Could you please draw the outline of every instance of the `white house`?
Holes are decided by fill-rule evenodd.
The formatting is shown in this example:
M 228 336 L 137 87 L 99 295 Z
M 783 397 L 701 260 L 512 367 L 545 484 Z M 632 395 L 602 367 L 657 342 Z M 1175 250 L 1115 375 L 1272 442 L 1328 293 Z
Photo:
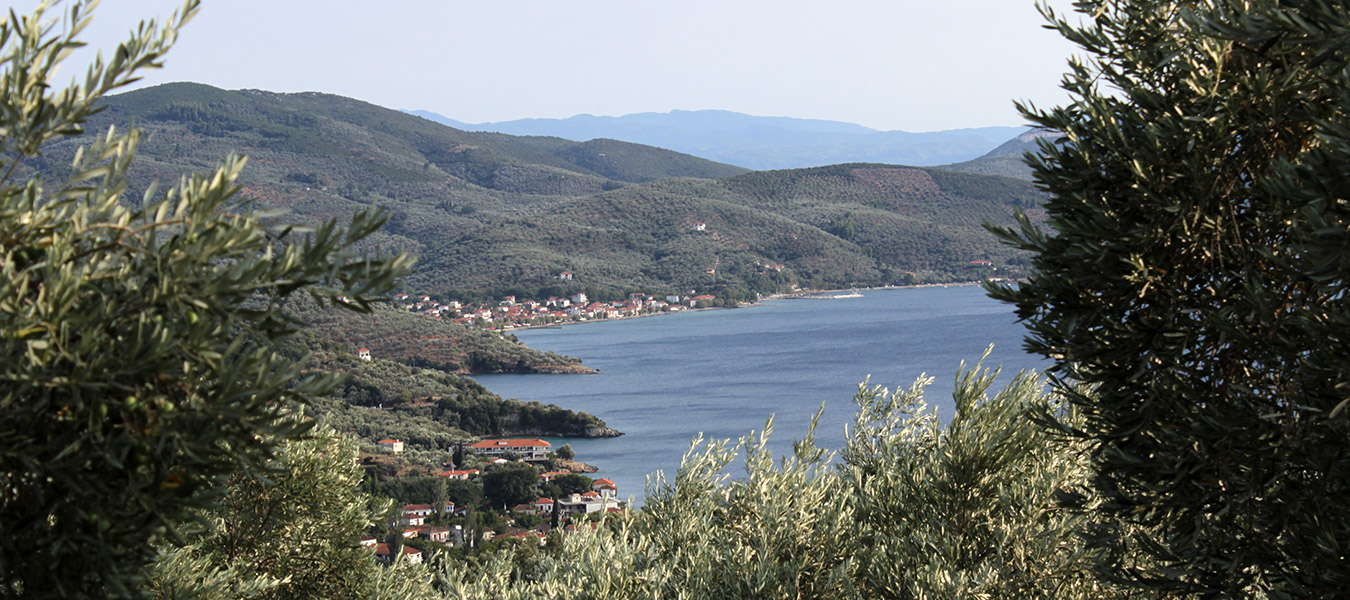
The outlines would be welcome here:
M 584 513 L 595 513 L 604 511 L 609 508 L 618 508 L 618 501 L 612 497 L 602 496 L 593 490 L 584 494 L 573 494 L 568 498 L 559 500 L 556 507 L 559 514 Z
M 404 442 L 400 440 L 390 439 L 385 439 L 378 442 L 378 446 L 380 450 L 394 453 L 395 454 L 399 454 L 403 452 L 404 448 Z
M 421 551 L 415 548 L 408 546 L 401 546 L 401 554 L 409 564 L 418 564 L 422 562 L 423 557 Z M 376 558 L 384 562 L 392 562 L 395 558 L 387 544 L 381 543 L 375 546 L 375 554 Z
M 551 443 L 538 439 L 496 439 L 494 440 L 484 440 L 474 444 L 470 447 L 476 455 L 494 458 L 504 457 L 508 452 L 513 452 L 528 461 L 536 461 L 545 460 L 551 449 Z
M 479 475 L 479 469 L 467 469 L 465 470 L 450 470 L 440 473 L 440 476 L 452 479 L 458 479 L 465 480 Z
M 617 496 L 617 485 L 611 480 L 607 478 L 601 478 L 594 481 L 591 487 L 592 491 L 597 493 L 606 498 L 611 498 Z
M 408 516 L 412 515 L 424 517 L 428 517 L 432 515 L 434 506 L 430 504 L 408 504 L 403 507 L 402 512 L 403 516 Z

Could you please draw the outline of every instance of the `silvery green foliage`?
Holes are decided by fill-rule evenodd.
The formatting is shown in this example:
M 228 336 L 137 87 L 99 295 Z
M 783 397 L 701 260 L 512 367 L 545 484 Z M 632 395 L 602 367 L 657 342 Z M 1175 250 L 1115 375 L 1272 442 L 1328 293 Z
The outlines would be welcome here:
M 1056 109 L 1022 108 L 1030 122 L 1063 135 L 1028 158 L 1038 185 L 1049 193 L 1044 230 L 1023 217 L 1021 228 L 997 231 L 1010 243 L 1033 254 L 1033 269 L 1025 282 L 992 289 L 994 296 L 1013 303 L 1029 330 L 1027 348 L 1055 361 L 1048 373 L 1058 381 L 1093 386 L 1087 397 L 1061 386 L 1083 419 L 1063 429 L 1093 443 L 1091 486 L 1100 515 L 1140 525 L 1133 531 L 1105 524 L 1092 530 L 1093 545 L 1111 551 L 1100 572 L 1146 591 L 1169 591 L 1210 596 L 1337 597 L 1350 587 L 1350 328 L 1350 3 L 1338 0 L 1079 0 L 1077 16 L 1051 16 L 1051 26 L 1082 49 L 1062 83 L 1070 100 Z
M 331 223 L 309 231 L 287 227 L 243 200 L 235 183 L 245 160 L 232 156 L 211 174 L 184 177 L 165 194 L 150 190 L 139 200 L 123 197 L 140 132 L 111 130 L 77 153 L 63 175 L 44 180 L 29 164 L 53 138 L 78 134 L 103 95 L 135 81 L 138 70 L 157 66 L 198 4 L 191 0 L 165 25 L 143 24 L 110 58 L 93 63 L 83 81 L 63 87 L 51 80 L 59 63 L 76 47 L 94 2 L 70 2 L 61 32 L 43 4 L 29 17 L 10 15 L 0 23 L 0 351 L 0 575 L 0 597 L 104 597 L 134 595 L 156 548 L 192 510 L 210 503 L 213 486 L 231 473 L 264 465 L 278 441 L 301 433 L 306 426 L 286 417 L 296 405 L 333 388 L 335 378 L 310 374 L 277 351 L 277 344 L 298 326 L 279 306 L 297 292 L 358 309 L 388 290 L 410 262 L 405 258 L 375 259 L 356 253 L 357 246 L 384 221 L 379 214 L 357 214 L 346 228 Z
M 612 517 L 597 528 L 555 538 L 558 544 L 521 561 L 508 550 L 469 571 L 451 563 L 440 567 L 437 584 L 447 598 L 942 598 L 1124 598 L 1116 589 L 1095 582 L 1076 530 L 1087 516 L 1059 510 L 1054 496 L 1081 486 L 1087 465 L 1079 450 L 1030 420 L 1031 415 L 1062 411 L 1034 374 L 1022 374 L 993 398 L 985 396 L 994 374 L 970 370 L 959 374 L 954 394 L 958 412 L 945 429 L 922 399 L 928 379 L 894 392 L 862 385 L 856 397 L 858 417 L 838 460 L 812 443 L 810 432 L 796 444 L 793 455 L 775 461 L 763 443 L 772 426 L 736 442 L 697 440 L 672 482 L 658 475 L 649 485 L 647 505 L 625 516 Z M 745 474 L 732 480 L 724 470 L 743 454 Z
M 362 490 L 363 474 L 357 461 L 357 441 L 322 425 L 302 439 L 284 442 L 263 473 L 236 473 L 215 506 L 203 512 L 186 545 L 174 548 L 157 564 L 151 584 L 157 598 L 229 598 L 245 596 L 270 599 L 297 598 L 354 598 L 372 595 L 379 566 L 373 561 L 373 550 L 357 545 L 358 538 L 370 531 L 378 516 L 389 512 L 389 500 L 376 503 Z
M 1031 421 L 1038 411 L 1060 411 L 1054 400 L 1044 394 L 1039 377 L 1022 372 L 991 399 L 986 393 L 996 373 L 977 370 L 959 372 L 953 397 L 957 411 L 945 428 L 923 401 L 924 379 L 908 389 L 888 394 L 883 390 L 861 388 L 857 397 L 860 408 L 843 455 L 851 505 L 857 516 L 857 580 L 864 596 L 896 598 L 1115 598 L 1086 571 L 1085 553 L 1076 536 L 1085 516 L 1057 508 L 1055 495 L 1079 488 L 1086 474 L 1086 459 L 1078 449 Z

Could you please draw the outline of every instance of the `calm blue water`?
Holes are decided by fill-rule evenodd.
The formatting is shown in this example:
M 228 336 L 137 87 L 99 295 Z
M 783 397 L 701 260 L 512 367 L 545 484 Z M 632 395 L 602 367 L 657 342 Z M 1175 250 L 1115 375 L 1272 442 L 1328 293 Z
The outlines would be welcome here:
M 826 408 L 817 431 L 817 444 L 834 450 L 843 445 L 845 424 L 852 423 L 856 386 L 870 375 L 871 384 L 906 388 L 924 372 L 937 378 L 926 397 L 944 419 L 952 414 L 951 388 L 960 361 L 975 362 L 991 342 L 995 347 L 986 366 L 1004 366 L 1003 383 L 1019 369 L 1043 368 L 1046 363 L 1022 351 L 1023 331 L 1008 306 L 989 299 L 978 286 L 863 291 L 864 298 L 831 300 L 780 300 L 734 310 L 703 311 L 516 332 L 529 347 L 579 357 L 599 375 L 485 375 L 476 379 L 500 396 L 543 402 L 592 413 L 626 434 L 620 438 L 553 440 L 572 444 L 580 460 L 596 465 L 620 487 L 620 496 L 641 501 L 647 474 L 662 469 L 671 480 L 693 437 L 702 432 L 706 438 L 738 438 L 763 427 L 768 416 L 775 415 L 771 445 L 778 453 L 790 453 L 792 441 L 802 436 L 822 402 Z

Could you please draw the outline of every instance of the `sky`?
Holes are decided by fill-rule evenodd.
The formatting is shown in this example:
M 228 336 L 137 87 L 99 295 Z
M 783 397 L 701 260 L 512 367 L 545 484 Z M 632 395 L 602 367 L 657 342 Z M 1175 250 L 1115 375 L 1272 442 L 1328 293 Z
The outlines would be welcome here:
M 468 123 L 521 119 L 715 109 L 758 115 L 839 120 L 884 130 L 927 131 L 1023 123 L 1013 107 L 1014 98 L 1045 106 L 1063 103 L 1067 97 L 1057 86 L 1073 47 L 1044 25 L 1031 0 L 385 0 L 205 0 L 197 17 L 184 29 L 163 70 L 149 73 L 138 86 L 190 80 L 228 89 L 252 88 L 280 92 L 316 91 L 347 96 L 395 109 L 424 109 Z M 109 53 L 141 19 L 168 17 L 182 0 L 103 0 L 84 39 Z M 56 82 L 63 83 L 82 70 L 89 57 L 75 55 Z M 7 7 L 26 14 L 37 2 L 7 1 Z M 1056 10 L 1069 10 L 1070 0 L 1051 0 Z

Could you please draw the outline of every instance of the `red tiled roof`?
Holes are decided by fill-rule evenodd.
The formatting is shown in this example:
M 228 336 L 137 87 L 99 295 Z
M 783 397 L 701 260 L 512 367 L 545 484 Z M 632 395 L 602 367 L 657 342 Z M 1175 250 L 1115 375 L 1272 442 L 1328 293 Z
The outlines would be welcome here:
M 534 504 L 553 504 L 552 500 L 548 498 L 541 498 L 535 501 L 534 500 Z
M 615 482 L 607 478 L 601 478 L 594 481 L 592 485 L 616 486 Z
M 456 476 L 461 475 L 472 475 L 480 473 L 478 469 L 469 469 L 467 470 L 453 470 L 445 471 L 439 474 L 439 476 L 446 477 Z
M 401 443 L 401 441 L 399 440 L 389 439 L 385 439 L 378 442 L 381 444 L 386 444 Z
M 549 442 L 538 439 L 511 439 L 507 440 L 485 440 L 475 443 L 470 447 L 483 449 L 496 448 L 513 448 L 552 447 Z

